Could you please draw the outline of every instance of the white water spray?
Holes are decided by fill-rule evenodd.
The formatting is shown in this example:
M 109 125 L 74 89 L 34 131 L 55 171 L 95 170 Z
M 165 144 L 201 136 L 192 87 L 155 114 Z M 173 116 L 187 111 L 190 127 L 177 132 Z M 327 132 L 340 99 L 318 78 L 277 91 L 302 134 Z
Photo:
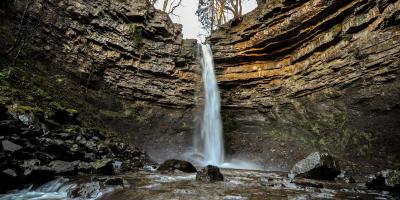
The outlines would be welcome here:
M 201 138 L 203 142 L 203 155 L 204 163 L 220 166 L 224 163 L 224 150 L 221 119 L 220 110 L 220 97 L 214 70 L 214 65 L 212 52 L 210 46 L 207 44 L 200 44 L 201 55 L 200 62 L 202 69 L 202 74 L 203 80 L 205 101 L 201 129 Z
M 199 127 L 200 131 L 194 135 L 194 152 L 188 152 L 185 157 L 196 164 L 203 165 L 212 165 L 225 168 L 248 169 L 261 169 L 259 166 L 241 159 L 234 158 L 226 159 L 224 149 L 221 115 L 220 97 L 214 70 L 214 65 L 212 51 L 208 44 L 199 44 L 198 53 L 199 58 L 202 69 L 202 73 L 204 92 L 204 105 L 201 119 L 201 126 Z

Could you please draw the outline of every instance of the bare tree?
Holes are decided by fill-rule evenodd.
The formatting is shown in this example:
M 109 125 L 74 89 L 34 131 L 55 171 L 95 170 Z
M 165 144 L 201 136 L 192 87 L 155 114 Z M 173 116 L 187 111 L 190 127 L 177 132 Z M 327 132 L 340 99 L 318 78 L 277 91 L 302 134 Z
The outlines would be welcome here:
M 166 12 L 166 13 L 171 15 L 175 15 L 175 11 L 178 7 L 182 6 L 182 0 L 162 0 L 162 11 Z M 151 5 L 156 6 L 154 5 L 160 1 L 161 0 L 148 0 L 148 1 Z
M 199 19 L 203 26 L 206 30 L 211 31 L 217 28 L 223 24 L 226 23 L 229 18 L 232 17 L 235 19 L 242 17 L 242 4 L 244 0 L 199 0 L 198 9 L 196 13 Z

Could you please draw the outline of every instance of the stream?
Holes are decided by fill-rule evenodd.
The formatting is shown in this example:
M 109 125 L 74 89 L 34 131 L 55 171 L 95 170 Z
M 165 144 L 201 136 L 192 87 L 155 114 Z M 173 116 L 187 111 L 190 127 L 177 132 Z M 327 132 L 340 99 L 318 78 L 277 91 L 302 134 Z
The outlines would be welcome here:
M 126 187 L 119 187 L 100 189 L 94 192 L 90 198 L 74 198 L 77 199 L 104 199 L 123 200 L 150 199 L 154 200 L 175 199 L 191 199 L 195 200 L 212 199 L 232 200 L 259 199 L 394 199 L 389 193 L 367 190 L 363 184 L 352 184 L 329 181 L 321 181 L 305 179 L 289 179 L 286 172 L 257 171 L 251 170 L 227 169 L 220 169 L 225 178 L 223 182 L 205 183 L 195 181 L 196 174 L 179 172 L 163 174 L 153 170 L 144 170 L 119 176 L 127 181 Z M 0 196 L 0 200 L 39 199 L 73 199 L 68 196 L 68 192 L 76 186 L 78 181 L 68 181 L 68 179 L 61 178 L 35 189 L 29 189 L 17 191 L 4 196 Z

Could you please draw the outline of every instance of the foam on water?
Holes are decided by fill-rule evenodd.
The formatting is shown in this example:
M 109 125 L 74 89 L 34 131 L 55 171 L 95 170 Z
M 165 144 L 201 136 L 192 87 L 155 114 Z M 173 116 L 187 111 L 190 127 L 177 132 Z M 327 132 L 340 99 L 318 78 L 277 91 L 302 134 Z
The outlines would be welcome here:
M 21 200 L 30 199 L 34 200 L 55 199 L 66 199 L 67 197 L 68 190 L 76 186 L 76 184 L 68 184 L 68 179 L 62 178 L 60 178 L 53 181 L 47 183 L 39 187 L 34 189 L 31 186 L 26 189 L 21 190 L 13 192 L 10 193 L 0 197 L 0 200 Z

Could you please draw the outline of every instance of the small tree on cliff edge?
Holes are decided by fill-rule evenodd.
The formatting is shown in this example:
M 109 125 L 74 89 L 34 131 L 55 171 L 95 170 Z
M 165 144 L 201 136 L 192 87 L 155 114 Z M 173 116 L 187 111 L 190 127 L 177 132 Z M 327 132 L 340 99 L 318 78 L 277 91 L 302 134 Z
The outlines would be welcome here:
M 182 6 L 182 0 L 162 0 L 163 1 L 162 6 L 162 11 L 163 11 L 170 15 L 175 15 L 175 11 L 178 7 Z M 157 2 L 161 1 L 159 0 L 147 0 L 154 6 Z
M 235 19 L 242 17 L 242 4 L 244 0 L 199 0 L 198 4 L 198 8 L 196 14 L 199 18 L 199 20 L 205 29 L 210 32 L 228 21 L 232 17 Z

